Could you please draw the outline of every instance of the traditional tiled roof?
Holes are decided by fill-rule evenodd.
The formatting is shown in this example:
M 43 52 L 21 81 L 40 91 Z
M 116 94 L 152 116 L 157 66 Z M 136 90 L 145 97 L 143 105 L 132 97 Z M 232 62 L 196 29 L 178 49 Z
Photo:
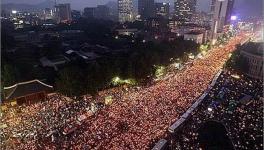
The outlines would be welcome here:
M 4 87 L 5 100 L 6 99 L 14 99 L 18 97 L 22 97 L 23 96 L 40 92 L 44 91 L 49 92 L 53 90 L 53 86 L 48 85 L 38 80 L 32 80 L 30 81 L 18 83 L 12 86 L 8 87 Z

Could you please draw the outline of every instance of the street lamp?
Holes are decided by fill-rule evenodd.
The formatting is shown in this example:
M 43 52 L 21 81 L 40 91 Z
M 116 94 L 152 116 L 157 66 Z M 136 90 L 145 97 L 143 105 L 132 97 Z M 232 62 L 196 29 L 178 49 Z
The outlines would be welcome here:
M 16 14 L 18 12 L 16 10 L 12 10 L 12 14 Z

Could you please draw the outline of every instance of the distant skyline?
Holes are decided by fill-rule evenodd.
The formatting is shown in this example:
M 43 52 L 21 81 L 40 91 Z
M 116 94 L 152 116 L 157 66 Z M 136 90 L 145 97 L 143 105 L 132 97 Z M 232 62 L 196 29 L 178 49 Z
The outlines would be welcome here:
M 261 15 L 262 11 L 262 8 L 263 4 L 262 0 L 235 0 L 234 12 L 240 16 L 242 16 L 241 17 L 250 15 L 253 16 L 253 15 L 257 16 Z M 110 1 L 118 1 L 116 0 L 57 0 L 57 3 L 71 3 L 71 5 L 72 9 L 81 10 L 83 10 L 84 7 L 93 7 L 97 5 L 100 5 L 105 4 Z M 211 0 L 197 0 L 197 10 L 200 10 L 208 12 L 210 8 L 210 4 Z M 47 0 L 2 0 L 2 3 L 14 3 L 19 4 L 17 3 L 33 4 L 37 4 Z M 158 2 L 167 2 L 171 3 L 172 6 L 174 1 L 175 0 L 155 0 Z M 132 0 L 135 2 L 138 0 Z M 48 0 L 51 1 L 56 1 L 54 0 Z
M 57 0 L 57 3 L 71 3 L 73 9 L 75 9 L 79 10 L 84 8 L 85 7 L 93 7 L 99 5 L 105 4 L 110 1 L 118 1 L 116 0 Z M 18 3 L 33 4 L 37 4 L 42 2 L 47 1 L 47 0 L 13 0 L 2 0 L 3 3 L 15 3 L 20 4 Z M 198 2 L 198 8 L 199 10 L 208 11 L 209 9 L 209 5 L 211 0 L 197 0 Z M 174 2 L 174 0 L 156 0 L 156 2 L 167 2 L 171 3 L 172 6 Z M 133 2 L 136 2 L 138 0 L 133 0 Z M 54 0 L 49 0 L 50 1 L 56 1 Z

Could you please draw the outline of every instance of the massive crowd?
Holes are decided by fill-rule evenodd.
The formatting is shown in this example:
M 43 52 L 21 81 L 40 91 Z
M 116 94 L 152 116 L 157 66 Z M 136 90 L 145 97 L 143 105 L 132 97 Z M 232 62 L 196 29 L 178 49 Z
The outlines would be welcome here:
M 204 146 L 199 139 L 199 128 L 204 124 L 209 121 L 217 121 L 221 123 L 225 126 L 228 133 L 227 134 L 232 142 L 235 149 L 252 150 L 250 149 L 258 150 L 263 149 L 262 141 L 263 137 L 263 101 L 262 96 L 263 98 L 263 81 L 247 78 L 249 77 L 242 76 L 238 79 L 229 71 L 225 71 L 227 72 L 222 73 L 213 89 L 209 92 L 209 96 L 206 97 L 199 108 L 192 115 L 178 131 L 172 139 L 174 142 L 172 145 L 173 147 L 183 149 L 198 149 Z M 242 99 L 247 95 L 251 96 L 246 99 Z
M 76 98 L 72 99 L 56 94 L 49 96 L 47 101 L 28 106 L 21 106 L 9 109 L 3 113 L 1 120 L 1 145 L 3 149 L 105 149 L 149 149 L 158 139 L 167 135 L 167 128 L 178 119 L 180 115 L 193 104 L 195 100 L 203 91 L 207 89 L 209 83 L 228 58 L 229 53 L 233 51 L 238 43 L 246 37 L 240 36 L 232 39 L 224 48 L 217 48 L 210 51 L 204 58 L 195 60 L 190 64 L 185 67 L 185 69 L 176 73 L 170 72 L 167 78 L 147 87 L 131 88 L 118 88 L 102 91 L 95 99 L 89 96 L 85 96 L 81 99 Z M 111 96 L 112 105 L 104 105 L 103 101 L 106 96 Z M 84 114 L 86 119 L 80 119 Z

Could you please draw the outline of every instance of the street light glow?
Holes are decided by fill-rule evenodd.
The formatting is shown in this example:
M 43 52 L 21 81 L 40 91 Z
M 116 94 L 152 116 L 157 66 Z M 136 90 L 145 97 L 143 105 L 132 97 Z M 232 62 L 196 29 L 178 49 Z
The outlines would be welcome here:
M 112 80 L 112 84 L 115 85 L 123 85 L 121 84 L 135 85 L 136 84 L 136 80 L 132 79 L 126 79 L 124 80 L 119 77 L 114 77 Z
M 237 20 L 237 16 L 231 16 L 231 20 L 233 21 Z
M 16 14 L 18 12 L 16 10 L 12 10 L 12 14 Z
M 236 75 L 232 75 L 230 76 L 236 79 L 240 79 L 240 76 Z
M 165 74 L 165 67 L 163 66 L 157 66 L 156 69 L 155 74 L 156 78 L 159 78 Z

